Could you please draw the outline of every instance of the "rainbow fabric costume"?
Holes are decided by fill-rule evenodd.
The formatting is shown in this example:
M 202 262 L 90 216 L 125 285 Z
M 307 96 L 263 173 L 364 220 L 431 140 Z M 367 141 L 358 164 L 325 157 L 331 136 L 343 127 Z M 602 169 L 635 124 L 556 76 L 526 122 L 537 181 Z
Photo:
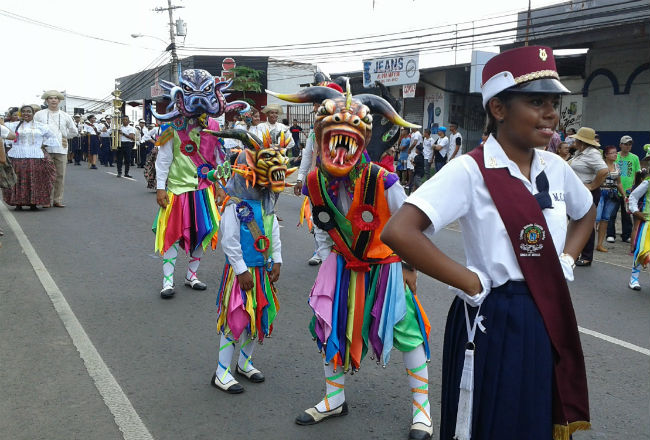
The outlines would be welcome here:
M 366 163 L 357 167 L 356 178 L 347 182 L 337 182 L 340 188 L 349 183 L 354 193 L 346 215 L 336 205 L 337 196 L 328 190 L 327 181 L 322 172 L 316 168 L 308 177 L 308 195 L 313 205 L 314 223 L 333 239 L 333 251 L 321 266 L 308 301 L 315 314 L 310 327 L 320 349 L 324 350 L 326 362 L 344 366 L 344 372 L 349 369 L 358 370 L 362 360 L 370 348 L 384 365 L 388 362 L 393 346 L 403 352 L 411 351 L 423 343 L 428 359 L 429 351 L 427 339 L 430 327 L 427 317 L 417 298 L 403 282 L 401 260 L 378 237 L 391 215 L 385 193 L 398 181 L 397 176 L 374 164 Z M 323 223 L 321 212 L 331 220 Z
M 169 202 L 166 208 L 160 208 L 152 228 L 155 234 L 155 251 L 162 254 L 178 241 L 187 254 L 201 246 L 204 250 L 212 241 L 212 248 L 216 248 L 216 238 L 220 217 L 215 200 L 215 186 L 207 177 L 207 172 L 223 162 L 224 156 L 219 140 L 208 133 L 201 133 L 201 124 L 188 124 L 180 130 L 167 125 L 158 141 L 160 146 L 171 140 L 173 147 L 173 157 L 167 180 L 167 190 Z M 207 128 L 218 131 L 220 126 L 216 120 L 207 118 Z
M 340 85 L 314 86 L 290 95 L 269 93 L 283 100 L 294 102 L 311 102 L 320 104 L 314 124 L 315 141 L 318 146 L 318 167 L 308 175 L 303 191 L 310 199 L 319 256 L 323 261 L 309 297 L 309 304 L 314 313 L 310 329 L 323 356 L 325 379 L 325 396 L 318 404 L 302 412 L 294 421 L 300 425 L 311 425 L 332 417 L 347 415 L 348 407 L 345 398 L 345 371 L 358 371 L 367 352 L 371 349 L 379 363 L 387 364 L 393 346 L 402 352 L 412 396 L 413 415 L 410 436 L 414 438 L 430 439 L 433 426 L 429 413 L 427 361 L 429 357 L 428 336 L 430 328 L 428 320 L 416 296 L 405 284 L 401 259 L 380 240 L 380 235 L 392 212 L 399 209 L 406 197 L 396 175 L 369 161 L 367 152 L 372 133 L 373 113 L 396 125 L 414 127 L 399 116 L 387 100 L 375 95 L 364 94 L 352 96 L 348 80 L 345 92 Z M 380 156 L 383 151 L 374 151 Z

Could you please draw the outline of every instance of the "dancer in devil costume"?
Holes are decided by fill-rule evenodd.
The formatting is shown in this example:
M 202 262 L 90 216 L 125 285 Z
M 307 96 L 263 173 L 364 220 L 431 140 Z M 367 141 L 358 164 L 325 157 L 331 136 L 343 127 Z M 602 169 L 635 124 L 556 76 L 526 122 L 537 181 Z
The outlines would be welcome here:
M 413 415 L 410 439 L 429 439 L 432 432 L 428 395 L 428 320 L 415 294 L 415 272 L 403 268 L 400 258 L 388 247 L 380 241 L 379 236 L 390 215 L 401 206 L 406 196 L 395 175 L 370 162 L 365 150 L 371 137 L 373 119 L 371 112 L 382 114 L 388 121 L 401 126 L 414 127 L 399 116 L 387 101 L 375 95 L 364 94 L 352 96 L 347 82 L 345 94 L 328 87 L 310 87 L 292 95 L 271 94 L 286 101 L 320 103 L 314 126 L 319 166 L 308 175 L 304 191 L 311 201 L 319 253 L 323 261 L 309 298 L 309 304 L 314 313 L 311 330 L 323 355 L 326 387 L 324 399 L 298 416 L 295 422 L 300 425 L 311 425 L 332 417 L 346 415 L 348 411 L 344 389 L 344 372 L 358 371 L 366 354 L 370 349 L 380 364 L 387 364 L 393 347 L 403 352 L 408 379 L 413 393 Z
M 162 80 L 162 85 L 171 101 L 167 114 L 158 115 L 152 107 L 153 116 L 160 121 L 166 122 L 158 139 L 159 150 L 156 162 L 157 198 L 160 209 L 153 225 L 155 236 L 155 250 L 163 255 L 163 287 L 160 294 L 163 299 L 174 297 L 174 270 L 179 247 L 191 256 L 183 284 L 195 290 L 205 290 L 207 286 L 196 277 L 202 254 L 209 244 L 216 248 L 216 235 L 220 218 L 216 204 L 223 196 L 223 191 L 217 188 L 207 177 L 208 172 L 224 162 L 225 154 L 219 139 L 208 133 L 202 133 L 201 129 L 219 130 L 219 123 L 213 118 L 234 110 L 246 111 L 249 107 L 247 103 L 240 101 L 226 103 L 225 93 L 231 82 L 217 82 L 209 72 L 199 69 L 189 69 L 182 72 L 178 86 Z
M 288 160 L 286 152 L 290 137 L 281 133 L 277 144 L 271 144 L 271 134 L 267 131 L 263 133 L 263 143 L 254 135 L 244 130 L 226 130 L 214 134 L 221 137 L 238 139 L 246 147 L 239 155 L 233 168 L 234 173 L 226 185 L 226 204 L 221 221 L 221 245 L 227 258 L 217 298 L 218 315 L 217 325 L 221 338 L 217 368 L 211 380 L 213 386 L 230 394 L 242 393 L 244 389 L 231 374 L 231 362 L 236 343 L 241 341 L 240 352 L 235 372 L 253 383 L 259 383 L 265 380 L 263 374 L 251 362 L 256 338 L 261 344 L 265 336 L 270 336 L 279 307 L 274 283 L 278 280 L 282 261 L 281 252 L 280 231 L 275 209 L 277 199 L 286 186 L 285 178 L 297 169 L 287 169 Z M 209 171 L 208 179 L 214 180 L 215 171 Z

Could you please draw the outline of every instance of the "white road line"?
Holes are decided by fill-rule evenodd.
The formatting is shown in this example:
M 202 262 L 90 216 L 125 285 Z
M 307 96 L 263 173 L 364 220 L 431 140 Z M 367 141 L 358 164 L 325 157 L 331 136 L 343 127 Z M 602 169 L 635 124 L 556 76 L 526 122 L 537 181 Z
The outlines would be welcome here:
M 27 237 L 13 215 L 7 208 L 4 203 L 0 203 L 0 211 L 19 242 L 66 329 L 85 364 L 87 370 L 113 417 L 125 440 L 153 440 L 153 437 L 146 427 L 103 360 L 73 312 L 65 298 L 41 260 Z
M 603 340 L 611 343 L 617 345 L 621 346 L 648 356 L 650 356 L 650 350 L 627 342 L 592 330 L 587 329 L 579 326 L 578 328 L 580 332 Z
M 137 182 L 137 180 L 133 178 L 129 177 L 125 177 L 123 176 L 122 178 L 127 180 L 131 180 L 132 181 Z M 117 176 L 117 173 L 110 172 L 106 171 L 106 174 L 111 174 L 109 175 Z

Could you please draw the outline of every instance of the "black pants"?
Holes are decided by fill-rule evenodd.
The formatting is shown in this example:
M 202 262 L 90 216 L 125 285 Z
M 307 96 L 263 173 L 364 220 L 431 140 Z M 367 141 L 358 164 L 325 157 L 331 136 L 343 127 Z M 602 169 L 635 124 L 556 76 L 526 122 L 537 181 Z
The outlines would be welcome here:
M 139 160 L 138 165 L 140 168 L 144 168 L 147 156 L 153 146 L 154 145 L 150 142 L 146 142 L 144 143 L 140 143 L 139 148 Z
M 131 163 L 131 152 L 134 146 L 134 142 L 121 142 L 121 146 L 116 150 L 116 156 L 117 168 L 118 174 L 122 174 L 122 165 L 124 164 L 125 175 L 129 175 L 129 170 Z
M 586 261 L 593 261 L 593 254 L 595 242 L 595 228 L 592 228 L 591 234 L 581 253 L 580 258 Z M 591 192 L 593 199 L 594 205 L 597 206 L 600 200 L 600 193 L 601 191 L 599 187 Z
M 632 229 L 632 224 L 631 215 L 627 213 L 627 207 L 623 206 L 625 205 L 624 199 L 619 197 L 617 205 L 612 214 L 608 222 L 607 231 L 607 237 L 616 237 L 616 222 L 617 214 L 620 208 L 621 213 L 622 231 L 621 235 L 621 239 L 624 241 L 631 237 Z
M 80 137 L 74 137 L 69 140 L 69 147 L 72 151 L 75 164 L 79 165 L 81 161 L 82 158 L 81 143 Z

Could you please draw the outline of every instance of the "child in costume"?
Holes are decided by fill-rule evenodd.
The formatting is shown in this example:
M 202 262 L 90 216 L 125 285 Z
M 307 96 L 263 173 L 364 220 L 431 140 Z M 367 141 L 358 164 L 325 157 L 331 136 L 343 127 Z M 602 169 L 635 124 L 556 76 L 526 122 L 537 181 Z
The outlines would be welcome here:
M 264 132 L 264 142 L 244 130 L 226 130 L 215 134 L 223 138 L 234 138 L 242 142 L 247 148 L 240 153 L 233 168 L 234 173 L 226 185 L 226 204 L 220 223 L 221 245 L 226 256 L 226 261 L 217 298 L 217 327 L 221 337 L 217 368 L 211 380 L 213 386 L 231 394 L 242 393 L 244 389 L 231 374 L 231 361 L 236 343 L 240 341 L 240 352 L 235 372 L 254 383 L 260 383 L 266 379 L 251 361 L 256 338 L 261 343 L 266 336 L 270 336 L 279 307 L 274 283 L 278 280 L 282 261 L 279 223 L 275 211 L 277 199 L 286 186 L 285 178 L 296 170 L 287 168 L 286 145 L 288 140 L 282 134 L 278 145 L 272 145 L 270 134 Z
M 207 177 L 208 172 L 224 162 L 225 155 L 220 141 L 209 133 L 202 133 L 203 128 L 219 131 L 219 123 L 213 118 L 232 110 L 246 110 L 250 106 L 241 100 L 226 104 L 224 92 L 232 82 L 217 82 L 209 72 L 201 69 L 184 70 L 179 79 L 179 86 L 162 80 L 162 85 L 171 101 L 168 113 L 159 116 L 152 107 L 153 116 L 158 120 L 170 122 L 162 127 L 162 132 L 156 143 L 159 147 L 156 163 L 157 199 L 160 209 L 152 227 L 155 234 L 155 250 L 163 255 L 163 287 L 159 295 L 166 300 L 175 295 L 173 275 L 179 247 L 191 256 L 184 283 L 194 290 L 205 290 L 207 286 L 196 277 L 201 258 L 208 245 L 216 246 L 216 235 L 220 218 L 216 204 L 223 195 Z
M 387 365 L 393 346 L 402 352 L 413 396 L 413 416 L 410 434 L 411 439 L 429 439 L 432 432 L 428 394 L 428 339 L 429 324 L 413 290 L 405 286 L 402 263 L 389 247 L 380 241 L 379 234 L 392 213 L 399 208 L 406 197 L 396 175 L 369 161 L 365 151 L 371 136 L 373 118 L 370 111 L 379 113 L 389 121 L 402 126 L 413 126 L 402 119 L 384 98 L 368 94 L 352 96 L 347 83 L 345 94 L 328 87 L 310 87 L 292 95 L 279 95 L 266 91 L 286 101 L 321 103 L 317 112 L 314 129 L 319 159 L 318 167 L 309 174 L 303 190 L 311 202 L 319 255 L 323 261 L 309 298 L 309 304 L 315 314 L 310 329 L 323 356 L 326 392 L 323 400 L 299 415 L 295 420 L 298 425 L 311 425 L 332 417 L 346 415 L 348 411 L 344 388 L 345 372 L 359 370 L 363 359 L 370 350 L 381 364 Z M 406 271 L 411 288 L 415 286 L 415 272 Z
M 450 162 L 410 196 L 384 229 L 382 239 L 415 268 L 453 288 L 456 294 L 448 315 L 444 338 L 440 440 L 568 440 L 573 432 L 590 428 L 586 373 L 577 324 L 567 283 L 573 280 L 574 261 L 593 229 L 596 212 L 590 192 L 563 159 L 554 154 L 534 147 L 548 144 L 559 121 L 558 109 L 559 95 L 570 93 L 560 82 L 551 48 L 539 46 L 527 46 L 503 52 L 487 62 L 483 69 L 482 94 L 490 135 L 484 145 Z M 456 262 L 439 250 L 423 231 L 438 232 L 457 219 L 462 227 L 467 267 Z
M 640 183 L 634 182 L 638 185 L 631 193 L 628 200 L 628 209 L 634 218 L 636 224 L 634 229 L 632 250 L 633 258 L 633 265 L 628 286 L 631 290 L 641 290 L 641 285 L 639 280 L 641 267 L 646 267 L 650 261 L 650 234 L 648 231 L 648 220 L 650 220 L 650 205 L 649 201 L 650 187 L 648 173 L 648 168 L 650 165 L 650 144 L 645 144 L 644 148 L 646 155 L 641 161 L 642 172 L 637 173 L 637 178 L 642 179 Z

